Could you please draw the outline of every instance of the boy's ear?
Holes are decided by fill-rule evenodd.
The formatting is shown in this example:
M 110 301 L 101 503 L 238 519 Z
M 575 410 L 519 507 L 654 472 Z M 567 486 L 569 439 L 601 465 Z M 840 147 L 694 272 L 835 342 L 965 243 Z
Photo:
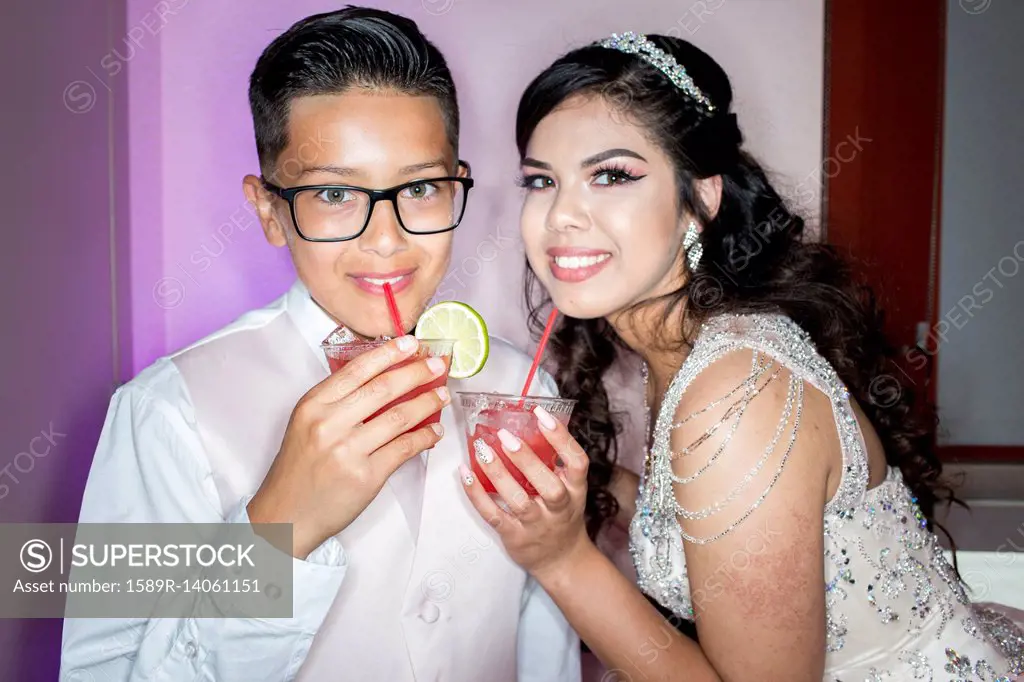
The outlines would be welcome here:
M 458 170 L 457 177 L 472 177 L 471 167 L 469 163 L 463 160 L 458 160 Z
M 249 174 L 243 180 L 243 190 L 247 200 L 254 210 L 260 222 L 266 238 L 271 245 L 278 247 L 288 246 L 288 232 L 285 225 L 280 222 L 274 209 L 274 202 L 275 196 L 264 187 L 261 177 Z

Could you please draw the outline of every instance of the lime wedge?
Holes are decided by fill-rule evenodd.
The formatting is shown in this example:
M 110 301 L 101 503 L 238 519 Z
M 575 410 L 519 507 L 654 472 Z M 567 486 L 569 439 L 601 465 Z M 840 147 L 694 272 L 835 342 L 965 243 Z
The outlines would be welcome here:
M 475 375 L 483 369 L 489 354 L 489 338 L 486 324 L 482 316 L 469 305 L 456 301 L 444 301 L 429 307 L 418 320 L 414 334 L 420 340 L 439 339 L 451 339 L 455 341 L 451 368 L 449 376 L 456 379 L 464 379 Z

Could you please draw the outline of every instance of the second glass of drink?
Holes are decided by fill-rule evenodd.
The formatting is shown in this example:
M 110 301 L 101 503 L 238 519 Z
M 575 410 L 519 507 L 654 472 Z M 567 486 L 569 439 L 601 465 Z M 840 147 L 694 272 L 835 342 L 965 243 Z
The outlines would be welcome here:
M 537 492 L 518 468 L 514 466 L 503 451 L 497 433 L 499 429 L 505 429 L 523 441 L 550 470 L 555 468 L 557 455 L 542 433 L 533 410 L 539 406 L 564 425 L 568 425 L 576 400 L 541 396 L 524 396 L 478 392 L 457 392 L 466 420 L 466 435 L 471 467 L 474 474 L 482 483 L 486 492 L 496 493 L 494 485 L 484 473 L 476 459 L 474 443 L 480 438 L 496 453 L 515 480 L 520 484 L 528 495 L 536 496 Z

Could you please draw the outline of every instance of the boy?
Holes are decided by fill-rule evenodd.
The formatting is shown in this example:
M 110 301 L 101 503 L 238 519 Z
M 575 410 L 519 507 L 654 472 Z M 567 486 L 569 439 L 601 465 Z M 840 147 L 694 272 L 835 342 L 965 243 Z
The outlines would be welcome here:
M 288 248 L 299 279 L 286 295 L 183 351 L 160 360 L 114 394 L 84 496 L 80 522 L 293 523 L 294 614 L 291 619 L 67 619 L 64 632 L 62 678 L 108 680 L 373 680 L 378 681 L 579 680 L 579 641 L 551 601 L 508 559 L 462 493 L 456 467 L 466 456 L 464 438 L 449 403 L 456 390 L 516 391 L 531 364 L 528 357 L 495 338 L 486 367 L 476 376 L 424 394 L 362 425 L 375 410 L 438 375 L 429 360 L 388 369 L 414 352 L 406 335 L 330 374 L 319 343 L 341 326 L 366 339 L 393 333 L 381 285 L 391 282 L 405 324 L 417 319 L 448 270 L 452 237 L 469 194 L 468 166 L 458 161 L 459 118 L 455 87 L 443 57 L 410 20 L 387 12 L 351 7 L 301 20 L 266 48 L 251 77 L 250 98 L 262 176 L 246 176 L 243 186 L 271 245 Z M 402 433 L 441 409 L 441 426 Z

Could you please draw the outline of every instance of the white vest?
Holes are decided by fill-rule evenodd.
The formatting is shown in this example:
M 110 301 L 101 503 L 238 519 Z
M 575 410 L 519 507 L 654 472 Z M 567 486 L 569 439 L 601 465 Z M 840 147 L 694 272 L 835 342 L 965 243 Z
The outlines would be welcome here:
M 470 504 L 459 482 L 457 463 L 468 461 L 464 424 L 455 392 L 460 390 L 517 393 L 529 368 L 529 359 L 507 343 L 494 338 L 486 368 L 472 379 L 448 381 L 454 402 L 441 413 L 445 437 L 428 454 L 425 475 L 419 461 L 405 465 L 355 521 L 338 536 L 348 558 L 348 570 L 337 596 L 325 593 L 323 599 L 335 599 L 297 679 L 312 682 L 341 679 L 362 679 L 389 682 L 475 681 L 516 682 L 517 628 L 526 573 L 509 559 L 496 535 Z M 183 352 L 174 360 L 187 385 L 225 515 L 246 495 L 256 492 L 278 450 L 293 407 L 304 393 L 327 376 L 327 370 L 286 312 L 259 328 L 238 330 Z M 415 518 L 421 493 L 422 507 L 417 540 Z

